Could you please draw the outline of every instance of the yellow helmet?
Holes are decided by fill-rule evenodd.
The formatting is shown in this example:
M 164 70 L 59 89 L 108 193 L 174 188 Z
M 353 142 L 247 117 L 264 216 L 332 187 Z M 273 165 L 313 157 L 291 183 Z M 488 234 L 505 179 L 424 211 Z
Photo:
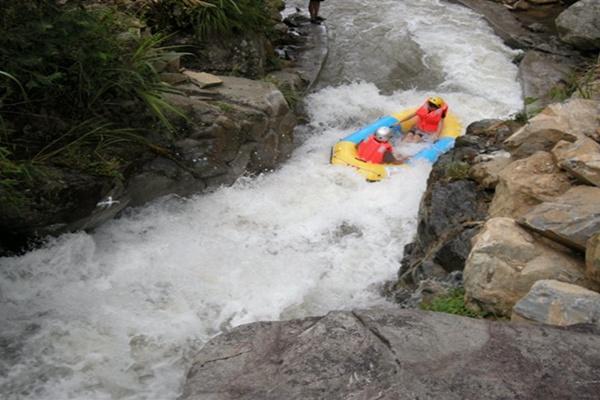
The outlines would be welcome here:
M 441 97 L 437 96 L 432 96 L 427 99 L 427 101 L 438 108 L 443 106 L 444 105 L 444 101 Z

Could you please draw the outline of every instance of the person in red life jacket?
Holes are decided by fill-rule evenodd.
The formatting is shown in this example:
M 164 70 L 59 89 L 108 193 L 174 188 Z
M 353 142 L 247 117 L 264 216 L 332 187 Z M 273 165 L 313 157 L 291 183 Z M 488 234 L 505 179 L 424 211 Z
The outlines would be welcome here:
M 408 131 L 403 140 L 403 142 L 418 142 L 424 139 L 434 141 L 438 139 L 443 127 L 443 121 L 446 116 L 448 110 L 448 106 L 441 97 L 434 96 L 428 98 L 426 102 L 415 112 L 398 122 L 398 126 L 403 122 L 415 117 L 417 117 L 417 121 L 413 127 Z
M 376 164 L 387 163 L 401 163 L 405 160 L 396 158 L 393 153 L 393 148 L 389 141 L 392 136 L 392 131 L 389 127 L 385 126 L 377 129 L 375 133 L 358 144 L 358 158 L 363 161 Z

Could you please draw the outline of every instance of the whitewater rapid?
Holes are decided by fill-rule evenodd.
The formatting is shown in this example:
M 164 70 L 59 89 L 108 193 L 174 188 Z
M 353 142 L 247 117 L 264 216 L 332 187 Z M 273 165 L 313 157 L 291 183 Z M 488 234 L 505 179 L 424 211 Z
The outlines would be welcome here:
M 369 307 L 385 302 L 378 292 L 382 283 L 395 277 L 404 247 L 415 234 L 417 209 L 431 168 L 424 163 L 377 184 L 367 183 L 350 169 L 328 164 L 331 147 L 338 139 L 381 116 L 421 103 L 428 94 L 441 95 L 465 124 L 481 119 L 506 117 L 520 110 L 522 101 L 516 66 L 510 61 L 518 54 L 504 46 L 480 17 L 465 8 L 434 0 L 379 0 L 376 7 L 369 0 L 329 0 L 322 3 L 321 14 L 326 16 L 331 50 L 316 90 L 304 100 L 311 122 L 296 129 L 299 146 L 281 169 L 252 178 L 240 178 L 236 184 L 188 199 L 167 197 L 141 208 L 131 210 L 92 233 L 73 233 L 51 240 L 43 247 L 18 257 L 0 259 L 0 397 L 7 400 L 26 399 L 64 400 L 69 399 L 177 399 L 193 355 L 210 337 L 243 323 L 323 314 L 331 310 Z M 294 0 L 287 3 L 305 10 L 307 1 Z

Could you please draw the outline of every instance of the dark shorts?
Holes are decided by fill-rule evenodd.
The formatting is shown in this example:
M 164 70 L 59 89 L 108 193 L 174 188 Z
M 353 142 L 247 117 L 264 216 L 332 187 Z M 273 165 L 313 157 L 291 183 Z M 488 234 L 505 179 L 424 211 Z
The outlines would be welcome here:
M 430 140 L 432 134 L 428 133 L 417 128 L 414 128 L 410 130 L 409 129 L 409 133 L 413 133 L 413 134 L 418 136 L 422 139 L 426 140 Z

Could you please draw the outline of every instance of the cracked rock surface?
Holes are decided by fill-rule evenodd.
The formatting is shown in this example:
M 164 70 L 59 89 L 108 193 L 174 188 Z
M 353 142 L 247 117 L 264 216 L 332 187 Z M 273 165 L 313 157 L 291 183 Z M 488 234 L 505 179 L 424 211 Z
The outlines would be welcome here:
M 597 372 L 600 365 L 600 337 L 594 327 L 584 326 L 569 329 L 515 324 L 465 318 L 447 314 L 389 308 L 364 311 L 332 312 L 325 316 L 278 322 L 259 322 L 238 327 L 211 340 L 196 357 L 185 384 L 182 400 L 200 399 L 206 400 L 253 399 L 269 400 L 294 399 L 528 399 L 536 398 L 596 399 L 600 384 Z

